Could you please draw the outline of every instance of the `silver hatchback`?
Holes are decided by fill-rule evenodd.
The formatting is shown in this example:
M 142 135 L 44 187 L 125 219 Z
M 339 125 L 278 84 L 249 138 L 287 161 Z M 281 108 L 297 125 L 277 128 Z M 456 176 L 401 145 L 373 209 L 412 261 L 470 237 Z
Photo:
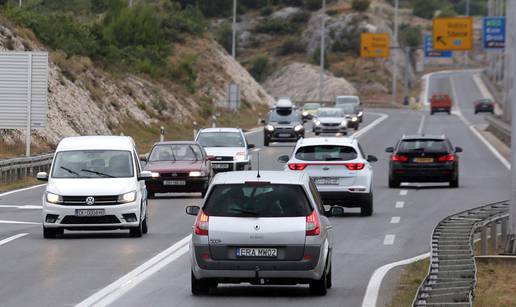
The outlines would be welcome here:
M 190 246 L 192 270 L 191 275 L 191 290 L 194 295 L 206 294 L 220 283 L 250 283 L 255 285 L 274 284 L 309 284 L 311 293 L 323 296 L 331 285 L 331 258 L 333 242 L 332 231 L 328 216 L 342 214 L 343 209 L 338 207 L 325 211 L 315 185 L 305 172 L 264 171 L 259 174 L 255 171 L 220 173 L 214 179 L 202 206 L 187 206 L 186 213 L 197 216 Z

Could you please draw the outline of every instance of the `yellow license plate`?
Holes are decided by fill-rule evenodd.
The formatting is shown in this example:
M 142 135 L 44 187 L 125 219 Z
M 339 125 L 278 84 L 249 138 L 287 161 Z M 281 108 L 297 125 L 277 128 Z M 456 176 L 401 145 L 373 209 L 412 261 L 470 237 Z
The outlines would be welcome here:
M 417 163 L 431 163 L 433 162 L 433 158 L 425 158 L 419 157 L 414 159 L 414 161 Z

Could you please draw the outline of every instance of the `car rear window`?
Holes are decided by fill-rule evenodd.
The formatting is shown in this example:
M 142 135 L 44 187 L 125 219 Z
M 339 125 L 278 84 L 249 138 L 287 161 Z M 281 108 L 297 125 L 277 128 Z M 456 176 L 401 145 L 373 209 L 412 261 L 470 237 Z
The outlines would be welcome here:
M 308 216 L 312 210 L 305 193 L 301 186 L 297 185 L 275 184 L 260 185 L 238 184 L 223 184 L 214 186 L 205 204 L 203 211 L 209 216 L 242 217 L 295 217 Z
M 318 145 L 314 146 L 305 146 L 301 147 L 296 151 L 295 156 L 296 159 L 306 161 L 342 161 L 353 160 L 358 157 L 357 151 L 353 147 L 347 146 L 325 145 Z
M 429 139 L 423 139 L 421 140 L 416 139 L 412 140 L 405 140 L 400 143 L 398 150 L 400 152 L 410 153 L 411 152 L 448 152 L 449 150 L 447 143 L 443 140 Z

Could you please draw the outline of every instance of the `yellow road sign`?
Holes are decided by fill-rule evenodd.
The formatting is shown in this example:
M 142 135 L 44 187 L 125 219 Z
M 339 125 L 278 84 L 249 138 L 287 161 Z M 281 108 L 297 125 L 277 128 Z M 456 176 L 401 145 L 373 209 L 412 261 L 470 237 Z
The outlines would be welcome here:
M 390 37 L 388 33 L 361 33 L 361 40 L 360 57 L 365 58 L 384 58 L 389 57 L 390 53 Z
M 473 21 L 472 17 L 454 17 L 450 18 L 434 18 L 432 23 L 433 29 L 433 49 L 438 51 L 453 50 L 462 51 L 471 50 L 473 47 Z

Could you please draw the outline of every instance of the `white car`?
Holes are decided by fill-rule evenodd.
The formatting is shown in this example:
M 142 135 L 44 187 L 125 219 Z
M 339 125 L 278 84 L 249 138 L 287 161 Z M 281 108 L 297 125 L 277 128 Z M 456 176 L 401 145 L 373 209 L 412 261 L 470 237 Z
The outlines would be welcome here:
M 64 230 L 100 230 L 129 229 L 131 237 L 140 237 L 148 231 L 147 216 L 147 195 L 145 181 L 152 176 L 151 172 L 142 171 L 133 139 L 129 137 L 111 136 L 90 136 L 86 137 L 71 137 L 63 139 L 58 145 L 49 174 L 42 172 L 37 174 L 38 180 L 49 181 L 42 201 L 43 237 L 48 238 L 53 238 L 64 233 Z
M 344 207 L 361 207 L 361 216 L 370 216 L 373 212 L 373 192 L 372 188 L 373 170 L 371 163 L 376 162 L 377 158 L 371 155 L 366 156 L 356 138 L 340 137 L 317 137 L 299 140 L 293 152 L 292 157 L 284 156 L 279 157 L 278 161 L 286 163 L 285 171 L 306 171 L 315 183 L 325 205 L 338 205 Z
M 347 135 L 348 121 L 344 112 L 339 108 L 320 108 L 317 113 L 313 120 L 314 122 L 313 128 L 313 132 L 317 135 L 324 133 L 340 134 Z
M 200 130 L 197 135 L 195 141 L 201 144 L 205 150 L 212 163 L 213 172 L 251 170 L 251 161 L 248 149 L 256 147 L 252 144 L 248 144 L 244 134 L 242 130 L 238 128 L 206 128 Z

